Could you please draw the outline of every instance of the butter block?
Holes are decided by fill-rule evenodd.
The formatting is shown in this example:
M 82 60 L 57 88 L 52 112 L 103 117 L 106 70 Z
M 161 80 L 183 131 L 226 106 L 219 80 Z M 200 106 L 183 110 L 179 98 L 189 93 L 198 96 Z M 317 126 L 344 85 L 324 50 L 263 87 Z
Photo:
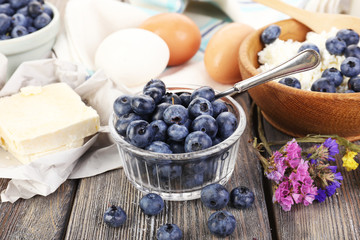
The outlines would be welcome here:
M 30 86 L 21 89 L 19 93 L 6 97 L 0 98 L 0 146 L 11 153 L 22 162 L 26 163 L 44 155 L 71 148 L 81 146 L 85 137 L 95 134 L 99 130 L 100 126 L 99 116 L 94 109 L 85 105 L 78 94 L 70 87 L 64 83 L 57 83 L 39 87 Z

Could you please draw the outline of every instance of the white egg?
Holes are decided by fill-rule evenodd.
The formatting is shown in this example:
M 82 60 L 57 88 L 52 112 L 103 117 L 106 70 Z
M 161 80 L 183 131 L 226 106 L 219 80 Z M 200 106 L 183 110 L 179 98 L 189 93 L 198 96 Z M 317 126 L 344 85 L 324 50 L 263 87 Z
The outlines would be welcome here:
M 147 30 L 135 28 L 130 28 L 114 32 L 102 41 L 97 50 L 95 56 L 95 63 L 97 70 L 102 69 L 108 77 L 114 81 L 117 85 L 131 88 L 143 85 L 151 79 L 159 76 L 165 69 L 169 60 L 169 49 L 166 43 L 157 35 Z

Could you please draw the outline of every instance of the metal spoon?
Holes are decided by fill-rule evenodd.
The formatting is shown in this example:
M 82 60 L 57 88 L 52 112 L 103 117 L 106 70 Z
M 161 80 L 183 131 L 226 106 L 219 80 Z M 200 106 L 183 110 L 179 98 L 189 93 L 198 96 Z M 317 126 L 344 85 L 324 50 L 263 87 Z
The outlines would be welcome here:
M 320 56 L 315 50 L 308 49 L 301 52 L 292 58 L 274 68 L 237 83 L 231 88 L 215 95 L 215 99 L 223 97 L 236 92 L 239 93 L 243 92 L 251 88 L 274 79 L 280 78 L 291 75 L 297 73 L 307 71 L 313 69 L 319 65 L 320 61 Z

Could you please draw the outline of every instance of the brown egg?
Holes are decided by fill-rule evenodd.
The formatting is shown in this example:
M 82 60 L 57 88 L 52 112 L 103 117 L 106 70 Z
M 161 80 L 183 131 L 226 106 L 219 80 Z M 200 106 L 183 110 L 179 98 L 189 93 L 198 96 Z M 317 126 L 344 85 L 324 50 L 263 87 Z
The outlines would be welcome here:
M 199 29 L 192 19 L 182 14 L 176 13 L 162 13 L 153 16 L 144 21 L 139 27 L 153 32 L 162 38 L 167 44 L 169 48 L 170 52 L 170 57 L 168 65 L 171 66 L 179 65 L 184 63 L 194 56 L 198 50 L 200 46 L 201 40 L 201 34 Z
M 205 66 L 207 71 L 212 78 L 216 81 L 220 83 L 228 84 L 232 84 L 238 82 L 242 80 L 239 69 L 238 60 L 238 51 L 241 44 L 244 39 L 251 33 L 256 30 L 251 27 L 247 25 L 239 23 L 230 23 L 219 30 L 213 35 L 208 44 L 205 51 L 204 60 Z

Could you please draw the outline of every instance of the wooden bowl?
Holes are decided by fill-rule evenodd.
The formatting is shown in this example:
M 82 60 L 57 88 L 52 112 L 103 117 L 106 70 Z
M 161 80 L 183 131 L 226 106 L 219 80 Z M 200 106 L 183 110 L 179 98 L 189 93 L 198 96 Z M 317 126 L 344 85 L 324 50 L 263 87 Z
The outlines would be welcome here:
M 300 137 L 310 134 L 335 134 L 346 138 L 351 141 L 360 140 L 360 93 L 325 93 L 302 90 L 286 86 L 275 81 L 271 81 L 248 90 L 251 97 L 260 108 L 266 120 L 277 129 L 291 136 Z M 242 78 L 246 79 L 260 73 L 256 70 L 259 66 L 258 59 L 258 52 L 262 50 L 264 46 L 260 40 L 261 33 L 266 27 L 256 31 L 247 37 L 243 42 L 239 50 L 239 65 Z M 286 40 L 291 39 L 299 41 L 304 41 L 307 33 L 310 29 L 293 19 L 289 19 L 274 23 L 281 27 L 281 32 L 280 39 Z

